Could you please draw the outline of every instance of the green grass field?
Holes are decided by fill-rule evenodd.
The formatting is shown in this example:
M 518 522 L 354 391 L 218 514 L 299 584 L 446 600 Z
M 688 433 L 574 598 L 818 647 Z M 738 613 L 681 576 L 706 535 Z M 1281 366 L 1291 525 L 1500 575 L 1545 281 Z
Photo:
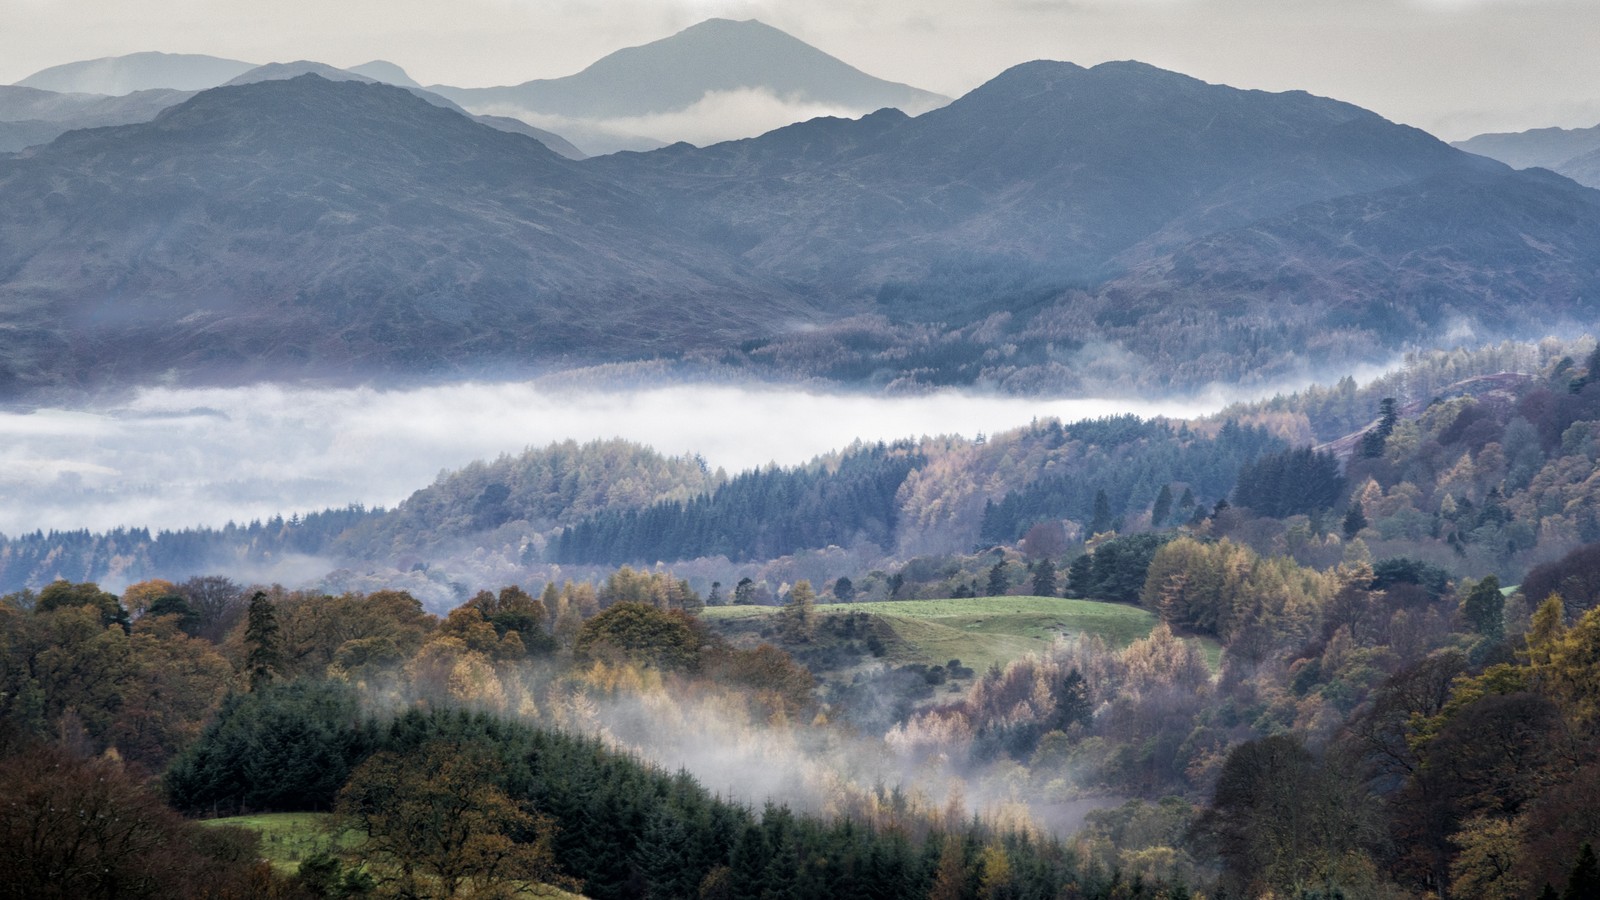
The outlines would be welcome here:
M 237 826 L 255 831 L 261 835 L 261 854 L 285 875 L 297 872 L 300 862 L 318 852 L 332 849 L 336 840 L 345 849 L 352 845 L 354 836 L 336 837 L 330 829 L 332 816 L 327 813 L 276 813 L 205 820 L 203 824 L 211 826 Z
M 1008 596 L 966 599 L 918 600 L 818 605 L 818 614 L 865 613 L 877 617 L 891 628 L 897 639 L 889 648 L 889 661 L 898 664 L 922 663 L 933 665 L 960 658 L 964 665 L 981 671 L 993 664 L 1003 665 L 1028 653 L 1042 653 L 1059 637 L 1085 633 L 1098 635 L 1118 648 L 1147 635 L 1157 622 L 1155 616 L 1146 610 L 1124 605 L 1061 598 Z M 728 606 L 707 608 L 702 615 L 707 621 L 734 623 L 775 614 L 777 607 Z

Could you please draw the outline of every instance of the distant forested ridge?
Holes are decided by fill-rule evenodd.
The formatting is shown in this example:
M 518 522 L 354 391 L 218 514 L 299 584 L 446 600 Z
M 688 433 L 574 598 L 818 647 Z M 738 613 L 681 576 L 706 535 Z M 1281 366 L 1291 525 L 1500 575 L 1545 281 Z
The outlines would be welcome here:
M 1094 527 L 1097 498 L 1104 502 L 1109 515 L 1098 530 L 1108 530 L 1125 515 L 1152 507 L 1162 489 L 1177 484 L 1190 491 L 1191 501 L 1183 511 L 1186 517 L 1194 515 L 1194 498 L 1220 499 L 1231 492 L 1242 467 L 1263 453 L 1284 449 L 1284 441 L 1261 428 L 1225 422 L 1212 438 L 1191 430 L 1188 426 L 1125 415 L 1061 426 L 1058 422 L 1045 425 L 1045 442 L 1059 447 L 1074 442 L 1083 448 L 1083 453 L 1072 456 L 1023 489 L 1015 489 L 984 507 L 980 538 L 991 543 L 1015 542 L 1039 521 L 1069 519 Z
M 774 558 L 802 549 L 867 542 L 890 547 L 898 522 L 897 493 L 908 475 L 927 462 L 908 441 L 890 447 L 882 444 L 846 452 L 834 465 L 819 464 L 791 469 L 771 468 L 741 473 L 713 491 L 685 501 L 666 501 L 638 510 L 618 510 L 584 519 L 562 531 L 551 543 L 548 558 L 556 563 L 611 563 L 633 561 L 677 560 L 720 555 L 736 561 Z
M 704 595 L 715 581 L 826 579 L 989 547 L 1018 545 L 1031 554 L 1065 552 L 1103 533 L 1125 534 L 1215 521 L 1219 532 L 1244 531 L 1263 550 L 1274 540 L 1301 561 L 1321 563 L 1343 551 L 1327 537 L 1360 538 L 1379 555 L 1416 557 L 1447 568 L 1469 566 L 1514 581 L 1526 570 L 1600 535 L 1592 472 L 1599 364 L 1591 341 L 1494 346 L 1476 352 L 1420 355 L 1405 369 L 1360 388 L 1350 379 L 1186 422 L 1118 416 L 1072 423 L 1043 419 L 1021 429 L 970 439 L 949 437 L 848 448 L 795 467 L 772 467 L 729 476 L 692 457 L 670 457 L 621 441 L 558 444 L 448 472 L 391 511 L 353 507 L 213 529 L 38 532 L 0 538 L 0 588 L 39 587 L 57 578 L 121 582 L 225 572 L 247 580 L 339 575 L 330 590 L 372 589 L 399 582 L 439 610 L 463 601 L 474 583 L 580 577 L 619 563 L 677 565 Z

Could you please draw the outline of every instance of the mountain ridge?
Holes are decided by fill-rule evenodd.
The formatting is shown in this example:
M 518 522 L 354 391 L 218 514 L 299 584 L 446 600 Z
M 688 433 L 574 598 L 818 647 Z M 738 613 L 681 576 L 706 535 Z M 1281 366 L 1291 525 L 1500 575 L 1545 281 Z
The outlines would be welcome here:
M 455 88 L 439 84 L 430 88 L 469 107 L 509 103 L 531 112 L 592 118 L 641 116 L 687 108 L 714 90 L 767 89 L 779 96 L 797 95 L 809 100 L 872 109 L 906 103 L 914 113 L 947 102 L 949 98 L 869 75 L 780 30 L 754 20 L 736 21 L 711 18 L 663 39 L 612 52 L 573 75 L 493 88 Z
M 201 54 L 175 54 L 156 51 L 145 51 L 131 54 L 67 63 L 43 69 L 19 81 L 17 85 L 61 92 L 121 95 L 142 90 L 160 89 L 195 91 L 216 87 L 257 64 Z
M 1172 384 L 1275 371 L 1299 354 L 1370 355 L 1460 329 L 1533 328 L 1550 319 L 1591 320 L 1599 214 L 1592 192 L 1556 175 L 1519 174 L 1351 105 L 1306 94 L 1239 91 L 1133 62 L 1084 67 L 1043 61 L 1018 66 L 947 106 L 916 117 L 886 110 L 858 120 L 820 118 L 736 142 L 571 161 L 392 86 L 306 76 L 204 91 L 145 124 L 72 133 L 0 165 L 0 327 L 15 338 L 1 360 L 10 390 L 157 374 L 232 379 L 314 374 L 447 373 L 686 356 L 807 376 L 1057 385 L 1096 342 L 1118 346 Z
M 1587 128 L 1539 128 L 1521 132 L 1484 134 L 1451 144 L 1457 148 L 1498 160 L 1518 169 L 1538 167 L 1551 170 L 1592 188 L 1600 188 L 1600 124 Z

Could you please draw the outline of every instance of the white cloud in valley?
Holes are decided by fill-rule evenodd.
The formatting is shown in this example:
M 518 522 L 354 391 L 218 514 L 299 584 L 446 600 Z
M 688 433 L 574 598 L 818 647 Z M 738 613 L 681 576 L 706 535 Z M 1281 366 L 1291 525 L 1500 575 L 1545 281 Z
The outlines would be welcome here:
M 1051 415 L 1070 420 L 1115 413 L 1190 415 L 1216 409 L 1221 399 L 1137 403 L 1096 399 L 1034 400 L 953 392 L 900 398 L 727 387 L 679 386 L 629 392 L 550 391 L 527 383 L 467 383 L 408 390 L 300 389 L 277 386 L 219 389 L 150 389 L 115 407 L 0 414 L 0 533 L 129 526 L 169 529 L 226 523 L 356 504 L 392 506 L 433 481 L 440 471 L 570 438 L 582 441 L 620 436 L 677 456 L 696 453 L 731 472 L 772 462 L 793 465 L 861 439 L 873 441 L 925 435 L 993 433 Z
M 780 96 L 765 88 L 709 92 L 699 101 L 684 110 L 643 116 L 600 119 L 534 114 L 515 107 L 485 107 L 485 112 L 519 118 L 533 125 L 571 138 L 586 150 L 606 151 L 605 142 L 584 141 L 584 135 L 596 133 L 622 139 L 649 139 L 668 143 L 682 141 L 701 146 L 729 140 L 752 137 L 797 122 L 825 116 L 857 118 L 872 110 L 853 109 Z

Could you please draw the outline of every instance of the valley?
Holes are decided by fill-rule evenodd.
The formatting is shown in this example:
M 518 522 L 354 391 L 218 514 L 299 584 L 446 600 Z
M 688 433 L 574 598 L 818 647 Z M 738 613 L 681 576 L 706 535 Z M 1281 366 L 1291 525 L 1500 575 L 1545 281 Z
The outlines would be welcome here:
M 401 0 L 354 36 L 275 43 L 276 9 L 199 45 L 114 54 L 142 28 L 133 4 L 117 24 L 85 9 L 80 55 L 0 87 L 0 785 L 0 898 L 790 900 L 1580 899 L 1600 895 L 1600 202 L 1597 137 L 1573 78 L 1535 98 L 1528 53 L 1469 109 L 1449 109 L 1432 70 L 1339 97 L 1365 81 L 1315 62 L 1351 23 L 1320 3 L 1282 5 L 1219 41 L 1238 4 L 1019 4 L 978 13 L 896 8 L 786 12 L 783 31 L 736 8 L 472 8 L 501 35 Z M 1386 72 L 1385 41 L 1429 25 L 1405 59 L 1472 47 L 1464 84 L 1535 25 L 1549 67 L 1590 65 L 1559 54 L 1587 19 L 1567 3 L 1488 22 L 1485 6 L 1363 6 L 1361 62 Z M 909 33 L 925 55 L 959 25 L 968 48 L 931 68 L 905 55 Z M 1043 59 L 1018 53 L 1069 19 L 1080 24 Z M 1428 116 L 1393 116 L 1420 84 L 1437 90 Z M 436 82 L 471 33 L 477 64 Z M 1185 40 L 1149 56 L 1127 54 L 1175 27 Z M 602 37 L 644 41 L 571 63 Z M 522 42 L 518 60 L 488 59 L 502 37 Z M 1518 116 L 1494 111 L 1503 90 L 1522 97 Z M 1296 39 L 1267 46 L 1288 16 Z

